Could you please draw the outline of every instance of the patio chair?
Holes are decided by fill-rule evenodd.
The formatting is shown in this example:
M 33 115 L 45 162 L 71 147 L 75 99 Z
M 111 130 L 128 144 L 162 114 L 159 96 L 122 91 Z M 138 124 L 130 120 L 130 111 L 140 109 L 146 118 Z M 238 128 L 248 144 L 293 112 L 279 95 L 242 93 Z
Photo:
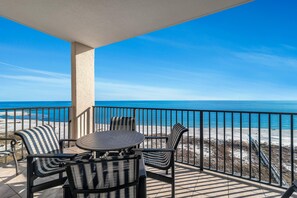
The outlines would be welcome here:
M 63 153 L 63 142 L 77 141 L 73 139 L 63 139 L 59 141 L 56 135 L 52 126 L 48 125 L 44 125 L 25 130 L 15 132 L 15 134 L 21 137 L 26 148 L 28 153 L 27 160 L 27 198 L 33 198 L 33 193 L 39 191 L 56 186 L 62 185 L 66 181 L 67 177 L 63 177 L 63 172 L 65 172 L 65 163 L 71 160 L 85 158 L 89 158 L 91 154 L 87 153 L 81 155 L 75 154 L 67 154 Z M 36 185 L 34 185 L 34 180 L 40 177 L 46 177 L 50 176 L 59 174 L 59 178 L 46 182 Z
M 188 131 L 189 130 L 182 125 L 178 123 L 173 126 L 173 127 L 170 134 L 166 137 L 148 136 L 147 135 L 146 139 L 165 139 L 166 141 L 166 148 L 160 148 L 154 149 L 156 148 L 146 149 L 133 149 L 136 151 L 142 151 L 143 153 L 144 160 L 146 165 L 152 167 L 162 170 L 166 170 L 166 174 L 167 174 L 169 169 L 171 169 L 171 177 L 170 177 L 152 172 L 151 171 L 147 171 L 147 176 L 167 183 L 171 184 L 171 189 L 172 197 L 175 197 L 175 172 L 174 167 L 175 165 L 174 154 L 180 140 L 183 134 L 184 133 Z
M 291 195 L 295 192 L 297 192 L 297 181 L 296 179 L 293 183 L 282 196 L 281 198 L 287 198 L 291 197 Z
M 140 155 L 131 155 L 129 156 L 125 156 L 109 157 L 101 159 L 88 160 L 82 160 L 79 162 L 71 162 L 67 165 L 66 169 L 71 193 L 73 198 L 80 197 L 125 197 L 129 198 L 138 197 L 139 171 L 139 163 Z
M 136 126 L 135 125 L 135 118 L 133 117 L 112 117 L 110 123 L 110 130 L 124 130 L 135 131 Z
M 112 117 L 110 123 L 110 130 L 122 130 L 135 131 L 136 127 L 135 122 L 135 118 L 133 117 Z M 131 149 L 132 148 L 127 148 L 127 149 L 120 151 L 110 151 L 104 154 L 107 155 L 120 155 L 124 154 L 124 152 L 128 153 Z
M 17 140 L 12 138 L 1 138 L 0 136 L 0 141 L 10 141 L 10 148 L 3 150 L 0 151 L 0 157 L 3 157 L 12 156 L 14 161 L 16 171 L 16 175 L 18 175 L 18 164 L 17 159 L 15 153 L 15 145 L 17 144 Z

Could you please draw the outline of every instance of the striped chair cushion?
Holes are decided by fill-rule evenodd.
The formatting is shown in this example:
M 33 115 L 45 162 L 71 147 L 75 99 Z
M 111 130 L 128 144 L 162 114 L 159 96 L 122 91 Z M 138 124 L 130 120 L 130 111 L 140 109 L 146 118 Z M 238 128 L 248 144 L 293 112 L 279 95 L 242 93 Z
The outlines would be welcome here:
M 181 137 L 182 137 L 183 133 L 188 131 L 188 129 L 184 127 L 184 126 L 179 123 L 178 123 L 174 125 L 172 129 L 171 133 L 168 137 L 168 140 L 166 144 L 166 148 L 173 149 L 177 149 L 177 147 Z
M 63 159 L 59 158 L 37 158 L 34 163 L 34 170 L 35 174 L 39 177 L 44 177 L 55 174 L 60 173 L 65 171 L 65 164 L 70 161 L 68 158 Z M 55 154 L 59 152 L 57 152 L 50 152 Z
M 17 135 L 21 136 L 22 140 L 23 140 L 29 154 L 45 154 L 59 151 L 59 146 L 58 139 L 56 135 L 52 126 L 48 125 L 44 125 L 42 126 L 34 127 L 34 128 L 16 132 L 16 136 Z
M 143 153 L 145 164 L 162 169 L 168 169 L 170 166 L 171 161 L 171 157 L 172 153 L 170 152 L 145 152 Z M 168 137 L 167 143 L 166 144 L 166 148 L 168 149 L 172 149 L 176 150 L 179 142 L 183 134 L 183 133 L 188 131 L 189 130 L 182 125 L 178 123 L 173 126 L 171 133 Z
M 83 161 L 76 163 L 70 163 L 67 167 L 67 175 L 69 179 L 69 183 L 72 188 L 78 191 L 78 197 L 136 197 L 136 187 L 138 180 L 138 165 L 139 161 L 137 156 L 120 156 L 118 157 L 109 157 L 105 159 L 99 159 L 88 161 Z M 99 189 L 103 191 L 97 194 L 91 191 L 95 189 Z M 87 193 L 79 193 L 79 190 L 87 190 Z
M 70 162 L 70 159 L 68 158 L 37 158 L 35 162 L 34 163 L 34 170 L 35 174 L 39 177 L 44 177 L 55 174 L 60 173 L 65 171 L 65 165 Z M 89 158 L 89 154 L 87 153 L 85 153 L 75 156 L 73 160 L 72 158 L 71 160 L 76 161 L 84 159 Z M 58 151 L 54 152 L 50 152 L 53 154 L 57 154 L 60 152 Z
M 112 117 L 111 119 L 110 126 L 110 130 L 126 130 L 135 131 L 136 126 L 135 125 L 135 118 L 133 117 Z
M 145 164 L 150 165 L 154 165 L 152 166 L 157 167 L 161 169 L 168 169 L 168 168 L 170 165 L 170 161 L 171 153 L 167 152 L 145 152 L 143 153 L 144 159 Z
M 15 134 L 21 136 L 22 139 L 26 147 L 29 154 L 61 154 L 59 147 L 58 139 L 55 133 L 53 128 L 49 125 L 44 125 L 42 126 L 34 127 L 34 128 L 16 132 Z M 65 171 L 65 168 L 61 165 L 70 160 L 68 159 L 46 158 L 35 158 L 34 161 L 34 170 L 35 174 L 39 177 L 43 177 Z

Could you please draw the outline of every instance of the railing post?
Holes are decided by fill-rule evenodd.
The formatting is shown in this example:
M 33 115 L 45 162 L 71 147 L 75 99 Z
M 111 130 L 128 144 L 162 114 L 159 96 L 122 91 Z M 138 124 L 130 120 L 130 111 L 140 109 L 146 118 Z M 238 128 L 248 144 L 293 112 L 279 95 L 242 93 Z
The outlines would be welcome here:
M 133 108 L 133 117 L 136 118 L 136 108 Z
M 71 127 L 72 123 L 71 125 L 71 114 L 72 116 L 71 112 L 72 114 L 71 110 L 72 112 L 72 107 L 68 107 L 68 113 L 67 111 L 68 115 L 67 117 L 68 117 L 67 121 L 68 119 L 68 137 L 66 138 L 70 139 L 72 134 L 71 133 L 72 129 L 71 131 L 72 128 Z M 48 110 L 48 119 L 50 123 L 50 107 Z M 70 147 L 70 142 L 68 142 L 68 147 Z
M 92 107 L 92 111 L 93 117 L 92 115 L 93 122 L 92 129 L 92 133 L 96 132 L 95 131 L 95 106 Z
M 203 152 L 204 147 L 203 143 L 204 141 L 203 132 L 204 128 L 203 123 L 203 111 L 200 111 L 200 171 L 203 171 L 204 161 L 204 150 Z

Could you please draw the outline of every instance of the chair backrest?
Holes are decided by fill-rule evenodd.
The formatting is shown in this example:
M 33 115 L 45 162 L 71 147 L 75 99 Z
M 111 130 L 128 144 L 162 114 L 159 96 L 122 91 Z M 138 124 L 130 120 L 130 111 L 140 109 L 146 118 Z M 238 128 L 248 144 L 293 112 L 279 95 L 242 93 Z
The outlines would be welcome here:
M 110 130 L 126 130 L 135 131 L 136 126 L 135 125 L 135 118 L 133 117 L 112 117 L 111 119 L 110 126 Z
M 72 193 L 74 197 L 131 197 L 136 197 L 136 187 L 138 183 L 139 177 L 139 163 L 140 155 L 132 155 L 130 156 L 125 156 L 109 157 L 105 159 L 85 160 L 78 162 L 72 162 L 68 164 L 66 168 L 67 176 L 69 180 L 69 185 Z
M 41 125 L 43 126 L 38 126 L 33 128 L 15 132 L 15 134 L 21 137 L 27 149 L 29 155 L 30 154 L 44 154 L 59 151 L 59 146 L 58 139 L 56 135 L 52 126 L 48 125 Z
M 168 135 L 168 139 L 166 144 L 166 148 L 172 149 L 176 149 L 181 138 L 184 132 L 188 132 L 188 129 L 184 127 L 184 126 L 179 123 L 178 123 L 174 125 L 171 131 L 171 134 Z

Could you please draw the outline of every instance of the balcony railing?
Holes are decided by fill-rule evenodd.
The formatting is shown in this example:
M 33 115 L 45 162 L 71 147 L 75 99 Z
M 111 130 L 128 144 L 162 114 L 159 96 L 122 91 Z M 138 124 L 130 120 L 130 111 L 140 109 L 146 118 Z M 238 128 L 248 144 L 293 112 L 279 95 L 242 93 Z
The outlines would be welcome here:
M 147 136 L 168 136 L 173 125 L 178 122 L 189 128 L 189 132 L 184 135 L 176 153 L 176 161 L 193 166 L 200 167 L 201 170 L 206 169 L 262 183 L 268 184 L 285 188 L 294 180 L 297 178 L 297 162 L 295 157 L 297 137 L 296 133 L 297 127 L 297 113 L 265 112 L 227 111 L 194 110 L 180 109 L 141 108 L 95 106 L 93 118 L 93 131 L 101 131 L 109 129 L 110 118 L 113 116 L 133 116 L 136 120 L 136 130 Z M 0 109 L 0 137 L 10 137 L 16 131 L 25 129 L 44 124 L 50 124 L 55 128 L 58 138 L 66 138 L 70 137 L 70 115 L 71 107 L 35 107 L 33 108 L 16 108 Z M 140 146 L 148 148 L 165 147 L 165 143 L 151 140 L 145 142 Z M 22 158 L 24 149 L 21 141 L 18 142 L 18 158 Z M 3 141 L 0 144 L 0 151 L 9 148 L 9 142 Z
M 296 131 L 297 113 L 265 112 L 227 111 L 192 110 L 180 109 L 142 108 L 95 106 L 94 109 L 94 131 L 109 130 L 109 124 L 111 116 L 132 116 L 136 118 L 136 130 L 147 136 L 168 136 L 173 125 L 178 122 L 189 128 L 189 132 L 184 135 L 176 153 L 176 160 L 182 163 L 199 167 L 201 170 L 206 169 L 254 181 L 286 188 L 296 177 L 296 160 L 295 156 L 296 148 L 294 144 L 297 139 Z M 165 147 L 164 143 L 150 140 L 143 143 L 142 147 L 152 148 L 159 147 Z
M 54 127 L 56 132 L 59 139 L 64 138 L 68 138 L 70 134 L 70 119 L 70 115 L 71 107 L 35 107 L 31 108 L 10 108 L 0 109 L 0 137 L 13 137 L 15 131 L 22 130 L 45 124 L 49 124 Z M 17 158 L 23 158 L 25 150 L 21 141 L 19 140 L 16 146 L 17 152 Z M 0 141 L 0 151 L 3 150 L 9 149 L 11 143 L 7 141 Z M 0 159 L 0 161 L 7 161 L 7 157 L 3 159 Z

